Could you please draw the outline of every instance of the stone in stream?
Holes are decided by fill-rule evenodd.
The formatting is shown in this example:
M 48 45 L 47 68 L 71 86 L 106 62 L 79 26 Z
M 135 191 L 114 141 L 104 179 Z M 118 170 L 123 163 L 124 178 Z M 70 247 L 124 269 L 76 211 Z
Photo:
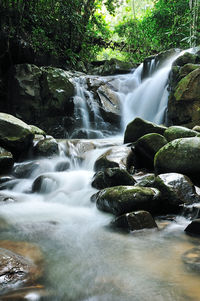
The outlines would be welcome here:
M 154 166 L 156 174 L 175 172 L 187 175 L 192 181 L 196 184 L 200 183 L 199 175 L 200 171 L 200 137 L 193 137 L 191 138 L 182 138 L 174 140 L 170 142 L 161 148 L 156 154 L 154 160 Z
M 9 114 L 4 113 L 0 113 L 0 146 L 12 152 L 12 153 L 16 158 L 21 157 L 23 153 L 27 152 L 30 147 L 32 144 L 34 135 L 31 131 L 30 127 L 25 123 L 19 119 Z
M 103 171 L 100 171 L 95 174 L 92 180 L 92 185 L 94 188 L 101 189 L 105 188 L 110 187 L 121 185 L 134 185 L 136 182 L 133 178 L 125 169 L 121 169 L 117 167 L 113 168 L 108 168 Z
M 169 142 L 174 140 L 180 138 L 194 137 L 199 135 L 199 133 L 198 132 L 187 128 L 182 126 L 171 126 L 164 132 L 164 136 L 167 140 Z
M 31 132 L 35 135 L 40 135 L 44 137 L 46 137 L 46 132 L 41 129 L 38 127 L 34 125 L 29 125 L 30 129 L 31 127 Z
M 102 171 L 106 169 L 107 168 L 112 168 L 117 167 L 122 169 L 126 169 L 127 165 L 127 158 L 128 156 L 131 152 L 131 148 L 130 148 L 126 146 L 114 146 L 104 153 L 95 161 L 94 168 L 95 171 Z
M 14 163 L 13 155 L 10 153 L 12 152 L 10 152 L 5 149 L 1 147 L 0 148 L 0 174 L 6 174 L 11 171 L 12 167 L 13 167 Z
M 138 186 L 147 187 L 153 187 L 158 189 L 161 193 L 162 205 L 163 213 L 177 213 L 181 212 L 183 208 L 182 205 L 189 205 L 200 201 L 200 197 L 196 193 L 195 187 L 191 181 L 187 176 L 181 174 L 175 173 L 167 173 L 165 174 L 161 174 L 155 177 L 153 174 L 148 174 L 140 179 L 137 183 Z
M 136 141 L 134 150 L 136 158 L 136 168 L 142 168 L 144 167 L 152 170 L 154 167 L 154 157 L 158 150 L 168 143 L 164 136 L 161 135 L 156 133 L 151 133 L 145 135 L 141 137 Z
M 157 125 L 157 124 L 147 121 L 137 117 L 131 122 L 127 125 L 125 132 L 124 139 L 124 143 L 131 143 L 135 142 L 141 137 L 147 134 L 152 133 L 156 133 L 162 135 L 163 135 L 165 130 L 166 130 L 166 127 Z
M 145 211 L 136 211 L 134 212 L 130 212 L 115 218 L 111 223 L 111 227 L 114 228 L 118 229 L 122 229 L 126 231 L 132 231 L 144 229 L 148 229 L 157 228 L 157 225 L 155 221 L 149 212 Z
M 43 257 L 41 252 L 39 248 L 35 245 L 25 242 L 0 241 L 0 282 L 1 292 L 5 291 L 11 288 L 16 287 L 34 284 L 43 274 Z
M 109 212 L 117 216 L 134 211 L 143 210 L 148 211 L 153 214 L 157 212 L 157 208 L 160 201 L 160 193 L 157 189 L 153 188 L 149 188 L 136 186 L 114 186 L 116 187 L 106 188 L 95 194 L 91 197 L 91 201 L 96 201 L 97 209 L 104 211 Z
M 27 178 L 35 171 L 40 167 L 40 163 L 38 162 L 32 161 L 34 162 L 26 162 L 18 164 L 15 165 L 12 172 L 12 175 L 17 178 Z
M 70 167 L 70 162 L 68 161 L 60 161 L 62 162 L 58 162 L 55 167 L 55 171 L 60 172 L 68 170 Z
M 200 235 L 200 218 L 194 220 L 185 228 L 185 232 L 188 234 L 195 235 Z
M 182 259 L 186 266 L 188 268 L 193 271 L 200 272 L 200 249 L 198 246 L 187 251 L 182 255 Z
M 50 157 L 55 156 L 59 154 L 59 148 L 58 144 L 55 139 L 51 138 L 46 138 L 42 140 L 41 140 L 34 146 L 33 151 L 34 155 L 37 157 Z

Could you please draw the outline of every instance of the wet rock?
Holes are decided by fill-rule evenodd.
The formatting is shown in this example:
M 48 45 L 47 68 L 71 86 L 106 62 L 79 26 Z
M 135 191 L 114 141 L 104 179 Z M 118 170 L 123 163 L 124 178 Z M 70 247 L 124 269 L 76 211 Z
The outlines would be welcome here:
M 101 62 L 101 65 L 99 61 L 100 66 L 95 68 L 95 74 L 104 75 L 109 75 L 129 73 L 133 69 L 134 65 L 128 62 L 121 61 L 117 59 L 113 58 L 109 59 L 111 60 L 106 60 Z
M 39 175 L 41 176 L 37 177 L 33 183 L 32 187 L 32 191 L 34 192 L 45 193 L 49 193 L 53 191 L 58 188 L 58 183 L 56 179 L 51 175 Z
M 137 158 L 136 162 L 137 166 L 135 167 L 139 168 L 143 168 L 144 167 L 149 169 L 153 169 L 154 167 L 154 157 L 158 150 L 166 144 L 167 144 L 167 140 L 161 135 L 156 133 L 151 133 L 143 136 L 136 141 L 135 146 L 135 153 Z
M 199 153 L 200 145 L 200 137 L 193 137 L 191 138 L 183 138 L 177 139 L 167 144 L 159 150 L 155 156 L 154 162 L 155 172 L 158 174 L 164 173 L 175 172 L 187 175 L 195 184 L 198 183 L 200 168 L 200 151 Z
M 0 196 L 0 205 L 2 205 L 6 203 L 6 204 L 11 203 L 17 202 L 16 201 L 16 199 L 12 196 L 11 196 L 8 194 L 1 193 Z
M 109 212 L 117 216 L 125 213 L 129 213 L 133 211 L 142 210 L 148 211 L 151 213 L 155 213 L 156 209 L 158 205 L 160 193 L 157 189 L 151 188 L 142 187 L 134 186 L 117 186 L 110 188 L 106 188 L 93 195 L 91 200 L 94 202 L 95 200 L 98 209 L 104 211 Z
M 144 229 L 148 229 L 157 228 L 157 225 L 155 221 L 149 212 L 145 211 L 134 211 L 136 212 L 131 212 L 120 216 L 114 219 L 111 223 L 111 227 L 116 228 L 123 229 L 128 231 L 132 231 Z
M 200 65 L 199 64 L 195 64 L 187 63 L 189 64 L 185 64 L 182 68 L 181 66 L 179 73 L 180 75 L 180 79 L 186 76 L 191 72 L 199 68 L 200 68 Z
M 17 178 L 27 178 L 35 171 L 40 167 L 40 163 L 38 162 L 34 162 L 34 161 L 32 162 L 23 163 L 17 164 L 15 165 L 12 172 L 13 176 Z
M 200 272 L 200 249 L 198 246 L 187 251 L 182 255 L 182 259 L 183 261 L 189 269 L 198 272 Z
M 30 285 L 34 283 L 42 276 L 43 270 L 42 264 L 43 260 L 42 254 L 39 248 L 35 245 L 24 242 L 0 241 L 0 282 L 1 292 L 8 289 L 19 286 Z
M 2 291 L 10 288 L 13 286 L 19 285 L 23 285 L 25 283 L 32 283 L 35 279 L 34 273 L 35 274 L 37 269 L 35 265 L 29 260 L 23 257 L 8 250 L 1 248 L 0 249 L 0 286 Z
M 1 147 L 0 148 L 0 174 L 7 174 L 12 168 L 14 164 L 14 161 L 13 156 L 10 152 L 5 149 Z
M 70 168 L 70 164 L 69 161 L 62 161 L 60 162 L 59 162 L 56 164 L 55 171 L 60 172 L 68 170 Z
M 185 127 L 179 126 L 171 126 L 164 132 L 164 136 L 167 140 L 169 142 L 179 138 L 194 137 L 199 135 L 199 133 L 194 130 L 189 129 Z
M 168 105 L 168 115 L 169 121 L 173 124 L 181 125 L 188 124 L 199 124 L 200 120 L 199 112 L 200 102 L 200 68 L 198 68 L 191 72 L 179 81 L 174 90 L 170 95 Z
M 110 168 L 103 170 L 105 171 L 100 171 L 95 174 L 92 181 L 92 185 L 94 188 L 101 189 L 105 188 L 110 187 L 121 185 L 133 185 L 135 184 L 135 180 L 133 178 L 126 170 L 122 169 L 115 167 L 117 168 Z
M 0 145 L 10 151 L 17 157 L 21 156 L 22 154 L 28 150 L 32 143 L 34 135 L 33 135 L 29 126 L 25 123 L 19 119 L 11 115 L 4 113 L 0 113 Z
M 127 165 L 127 158 L 130 152 L 131 152 L 131 148 L 130 148 L 126 146 L 116 146 L 109 149 L 109 150 L 104 153 L 95 161 L 94 168 L 95 171 L 102 171 L 106 169 L 107 168 L 112 168 L 117 167 L 122 169 L 126 169 Z
M 187 52 L 186 52 L 181 56 L 180 56 L 173 62 L 173 66 L 180 66 L 180 67 L 185 65 L 186 64 L 190 63 L 191 64 L 195 64 L 200 62 L 200 57 L 198 55 Z
M 185 232 L 189 234 L 196 235 L 200 235 L 200 218 L 194 220 L 185 228 Z
M 53 298 L 50 294 L 50 292 L 47 292 L 44 288 L 44 286 L 40 285 L 36 284 L 38 285 L 34 285 L 22 288 L 19 288 L 11 292 L 5 294 L 1 296 L 1 301 L 15 301 L 34 300 L 51 301 L 55 300 L 56 297 L 54 296 Z
M 103 133 L 99 131 L 95 130 L 90 130 L 92 129 L 88 130 L 83 128 L 79 129 L 77 129 L 73 131 L 73 132 L 70 136 L 71 139 L 90 139 L 103 138 Z
M 16 179 L 12 177 L 5 177 L 5 181 L 1 183 L 0 184 L 0 190 L 5 190 L 3 189 L 11 190 L 13 189 L 15 185 L 16 185 L 21 181 L 18 179 Z
M 33 151 L 35 156 L 38 157 L 50 157 L 55 156 L 59 154 L 59 148 L 58 144 L 55 139 L 51 138 L 46 138 L 42 140 L 41 140 L 34 146 Z
M 119 123 L 121 119 L 120 101 L 118 96 L 109 86 L 104 84 L 98 88 L 97 93 L 99 97 L 100 102 L 100 106 L 99 108 L 102 116 L 104 120 L 109 122 L 116 123 L 120 124 Z
M 162 126 L 159 126 L 151 122 L 146 121 L 140 118 L 135 118 L 133 121 L 128 124 L 125 131 L 124 142 L 125 143 L 135 142 L 136 141 L 141 137 L 147 134 L 152 133 L 156 133 L 162 135 L 163 135 L 165 130 L 166 130 L 166 127 Z
M 197 132 L 200 133 L 200 126 L 197 125 L 193 127 L 192 130 Z

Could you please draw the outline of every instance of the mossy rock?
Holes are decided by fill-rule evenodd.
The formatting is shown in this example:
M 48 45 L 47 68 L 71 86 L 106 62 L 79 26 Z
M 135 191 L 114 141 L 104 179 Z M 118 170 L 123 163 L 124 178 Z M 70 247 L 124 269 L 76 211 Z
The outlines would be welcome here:
M 171 126 L 164 132 L 164 136 L 167 140 L 169 142 L 179 138 L 194 137 L 199 135 L 199 133 L 197 131 L 191 130 L 185 127 L 179 126 Z
M 181 67 L 189 63 L 191 64 L 195 64 L 200 63 L 200 57 L 198 55 L 187 52 L 186 52 L 181 56 L 180 56 L 173 62 L 173 66 L 179 66 Z
M 193 137 L 191 138 L 182 138 L 174 140 L 170 142 L 163 147 L 157 152 L 155 156 L 154 161 L 155 172 L 158 174 L 164 173 L 175 172 L 187 175 L 191 178 L 192 181 L 198 182 L 199 175 L 200 171 L 200 137 Z
M 14 161 L 12 153 L 8 151 L 3 148 L 0 147 L 0 174 L 6 174 L 11 171 L 12 168 L 14 164 Z
M 97 209 L 104 211 L 109 212 L 117 216 L 134 211 L 141 210 L 149 211 L 150 213 L 154 213 L 158 204 L 159 200 L 160 193 L 157 189 L 151 188 L 142 187 L 134 186 L 114 186 L 116 187 L 106 188 L 100 191 L 96 194 L 92 196 L 92 201 L 96 201 Z
M 37 157 L 48 157 L 57 156 L 59 153 L 59 148 L 58 144 L 55 139 L 51 138 L 46 138 L 42 140 L 41 140 L 34 146 L 33 151 L 34 155 Z
M 32 133 L 35 135 L 41 135 L 45 137 L 46 137 L 46 132 L 38 127 L 34 125 L 29 125 Z
M 0 146 L 12 152 L 14 156 L 18 157 L 23 153 L 27 151 L 32 144 L 34 135 L 33 135 L 29 126 L 25 123 L 19 119 L 9 114 L 4 113 L 0 113 Z
M 135 118 L 134 120 L 127 125 L 125 132 L 124 139 L 124 143 L 128 143 L 132 142 L 132 143 L 136 141 L 141 137 L 147 134 L 152 133 L 157 133 L 163 135 L 163 134 L 166 129 L 166 127 L 157 125 L 151 122 L 149 122 L 140 118 Z
M 162 135 L 155 133 L 151 133 L 145 135 L 138 139 L 135 145 L 135 153 L 137 157 L 137 167 L 144 167 L 149 169 L 153 169 L 154 165 L 154 157 L 158 150 L 168 143 L 166 139 Z
M 186 76 L 193 71 L 199 68 L 200 68 L 200 64 L 193 64 L 189 63 L 180 68 L 179 74 L 181 78 L 185 77 Z

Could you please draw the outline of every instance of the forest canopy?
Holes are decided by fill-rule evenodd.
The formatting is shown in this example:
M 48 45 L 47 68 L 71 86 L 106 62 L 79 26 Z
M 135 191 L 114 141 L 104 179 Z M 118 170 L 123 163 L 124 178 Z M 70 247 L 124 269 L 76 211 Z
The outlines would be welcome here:
M 115 57 L 127 61 L 138 62 L 147 56 L 174 47 L 187 48 L 191 46 L 195 46 L 200 43 L 199 10 L 199 0 L 96 0 L 0 0 L 0 30 L 7 33 L 8 39 L 15 37 L 19 37 L 23 39 L 33 47 L 35 51 L 39 51 L 59 57 L 63 57 L 70 65 L 74 66 L 80 61 L 87 62 L 99 59 L 107 59 L 111 57 Z

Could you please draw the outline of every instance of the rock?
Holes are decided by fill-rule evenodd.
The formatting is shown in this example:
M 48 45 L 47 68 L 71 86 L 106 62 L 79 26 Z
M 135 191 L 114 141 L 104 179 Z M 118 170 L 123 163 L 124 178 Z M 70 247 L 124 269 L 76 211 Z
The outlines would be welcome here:
M 35 179 L 32 186 L 32 191 L 34 192 L 45 193 L 49 193 L 53 191 L 58 188 L 58 183 L 56 179 L 56 178 L 51 175 L 41 175 Z
M 46 138 L 42 140 L 41 140 L 34 146 L 33 151 L 35 156 L 38 157 L 48 157 L 57 156 L 59 153 L 59 148 L 58 144 L 55 139 L 51 138 Z
M 195 64 L 187 63 L 189 64 L 185 64 L 182 68 L 181 66 L 179 73 L 180 75 L 180 79 L 186 76 L 191 72 L 199 68 L 200 68 L 200 65 L 199 64 Z
M 187 64 L 195 64 L 200 62 L 200 59 L 198 55 L 187 52 L 186 52 L 181 56 L 180 56 L 173 62 L 173 66 L 179 66 L 181 67 Z
M 184 231 L 189 234 L 196 235 L 200 235 L 200 218 L 193 220 L 185 229 Z
M 140 118 L 135 118 L 133 121 L 128 124 L 125 131 L 124 142 L 125 143 L 131 143 L 136 141 L 141 137 L 147 134 L 151 133 L 155 133 L 163 135 L 165 130 L 166 130 L 166 127 L 162 126 L 159 126 L 151 122 L 146 121 Z
M 171 126 L 164 132 L 164 136 L 167 140 L 169 142 L 179 138 L 194 137 L 199 135 L 199 133 L 193 130 L 191 130 L 185 127 L 179 126 Z
M 41 127 L 47 131 L 52 133 L 55 129 L 62 125 L 63 128 L 62 119 L 66 116 L 73 115 L 74 104 L 71 98 L 74 94 L 74 86 L 72 82 L 72 73 L 58 68 L 48 67 L 38 67 L 32 64 L 19 64 L 14 66 L 10 73 L 10 79 L 9 83 L 10 91 L 10 106 L 14 112 L 23 118 L 27 122 Z
M 1 291 L 2 291 L 17 285 L 19 286 L 24 284 L 27 283 L 31 283 L 35 280 L 36 280 L 35 274 L 37 273 L 37 267 L 29 260 L 8 250 L 1 248 L 0 249 L 0 273 L 1 277 L 0 282 Z
M 46 135 L 45 131 L 44 131 L 38 127 L 34 125 L 29 125 L 30 129 L 31 127 L 31 132 L 35 135 L 41 135 L 45 137 L 46 137 Z
M 200 126 L 197 125 L 193 127 L 192 130 L 197 132 L 200 133 Z
M 63 161 L 65 160 L 62 161 L 57 163 L 55 169 L 55 171 L 60 172 L 68 170 L 70 167 L 70 162 L 68 161 Z
M 187 124 L 200 124 L 199 106 L 200 108 L 200 67 L 191 72 L 179 81 L 173 93 L 170 94 L 168 105 L 168 116 L 169 122 L 180 125 Z
M 161 135 L 156 133 L 151 133 L 143 136 L 136 141 L 135 146 L 135 152 L 137 159 L 137 168 L 141 168 L 143 167 L 151 169 L 155 168 L 154 167 L 154 157 L 158 150 L 166 144 L 167 144 L 167 140 Z
M 96 71 L 101 75 L 110 75 L 128 73 L 132 70 L 134 66 L 130 63 L 128 62 L 124 62 L 114 58 L 112 58 L 109 60 L 104 61 L 104 63 L 100 68 L 95 70 Z
M 200 272 L 200 249 L 198 246 L 187 251 L 182 255 L 182 259 L 183 261 L 189 269 L 198 272 Z
M 102 116 L 104 120 L 110 122 L 114 123 L 119 124 L 121 119 L 121 107 L 119 98 L 116 92 L 111 89 L 108 85 L 104 84 L 105 85 L 101 85 L 97 90 L 97 93 L 99 97 L 100 103 L 99 109 Z
M 104 153 L 95 161 L 94 168 L 95 171 L 102 171 L 106 169 L 106 168 L 110 168 L 117 167 L 122 169 L 124 168 L 125 170 L 127 163 L 127 158 L 130 152 L 131 152 L 131 148 L 130 148 L 126 146 L 116 146 L 109 149 L 109 150 Z
M 200 151 L 199 153 L 200 145 L 200 137 L 193 137 L 191 138 L 182 138 L 174 140 L 170 142 L 163 147 L 156 153 L 154 161 L 155 172 L 158 174 L 163 173 L 175 172 L 187 175 L 195 184 L 198 183 L 200 168 Z
M 103 171 L 100 171 L 95 174 L 92 181 L 92 185 L 94 188 L 101 189 L 105 188 L 110 187 L 121 185 L 133 185 L 135 184 L 135 180 L 133 178 L 126 170 L 122 169 L 115 167 L 117 168 L 108 168 Z
M 14 162 L 13 155 L 8 151 L 1 147 L 0 148 L 0 174 L 7 174 L 12 168 L 14 164 Z
M 30 177 L 30 175 L 40 167 L 40 163 L 39 162 L 31 161 L 33 162 L 28 162 L 24 163 L 16 164 L 13 169 L 12 173 L 14 177 L 19 178 L 26 178 Z
M 96 201 L 97 209 L 104 211 L 109 212 L 117 216 L 134 211 L 141 210 L 145 210 L 151 213 L 155 213 L 159 200 L 160 193 L 157 189 L 151 188 L 142 187 L 134 186 L 114 186 L 116 187 L 106 188 L 93 195 L 91 200 Z
M 20 156 L 29 149 L 32 144 L 33 139 L 34 135 L 33 135 L 29 126 L 25 123 L 19 119 L 9 114 L 4 113 L 0 113 L 0 145 L 13 153 L 14 156 L 18 157 Z
M 130 231 L 132 231 L 144 229 L 148 229 L 157 228 L 157 225 L 155 221 L 149 212 L 145 211 L 137 211 L 133 212 L 127 213 L 116 218 L 111 222 L 111 226 L 115 228 L 118 228 Z

